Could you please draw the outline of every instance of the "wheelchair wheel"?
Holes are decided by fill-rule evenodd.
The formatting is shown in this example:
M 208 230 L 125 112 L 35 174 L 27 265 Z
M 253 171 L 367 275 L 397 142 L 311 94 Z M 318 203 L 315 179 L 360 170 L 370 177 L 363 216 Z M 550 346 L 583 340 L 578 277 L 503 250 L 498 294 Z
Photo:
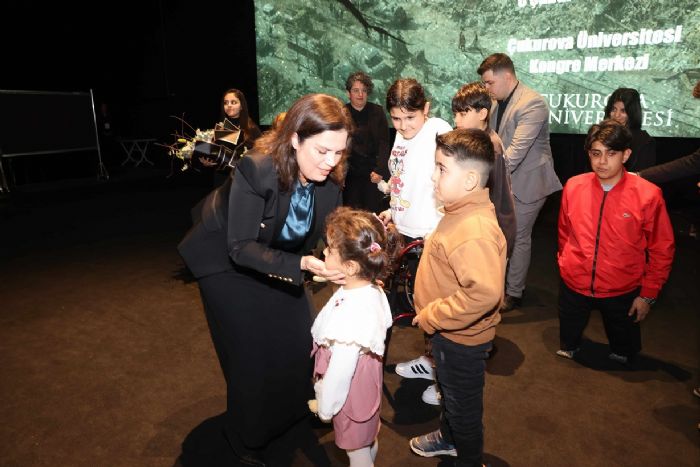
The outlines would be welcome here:
M 414 296 L 415 280 L 419 260 L 423 250 L 423 240 L 421 239 L 406 245 L 399 255 L 396 270 L 387 283 L 386 292 L 387 292 L 394 322 L 400 319 L 415 316 Z

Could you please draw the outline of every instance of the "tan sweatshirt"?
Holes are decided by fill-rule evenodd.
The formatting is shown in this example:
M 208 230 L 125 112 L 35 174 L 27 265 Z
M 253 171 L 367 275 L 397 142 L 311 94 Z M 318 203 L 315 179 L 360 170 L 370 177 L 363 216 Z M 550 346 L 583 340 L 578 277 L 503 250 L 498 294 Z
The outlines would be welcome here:
M 506 241 L 496 219 L 494 206 L 489 199 L 488 188 L 469 194 L 457 201 L 444 207 L 445 214 L 432 234 L 426 239 L 424 250 L 419 263 L 415 285 L 415 302 L 418 313 L 418 325 L 428 333 L 441 332 L 444 337 L 464 345 L 478 345 L 492 340 L 495 336 L 495 327 L 501 320 L 499 309 L 503 299 L 506 262 Z

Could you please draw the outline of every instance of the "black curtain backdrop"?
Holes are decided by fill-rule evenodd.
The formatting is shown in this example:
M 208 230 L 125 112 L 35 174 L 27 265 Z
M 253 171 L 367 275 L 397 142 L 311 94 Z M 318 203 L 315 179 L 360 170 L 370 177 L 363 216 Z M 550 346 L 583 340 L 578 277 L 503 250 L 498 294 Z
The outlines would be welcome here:
M 3 23 L 12 26 L 0 28 L 3 68 L 0 78 L 0 89 L 68 91 L 95 91 L 97 104 L 107 102 L 115 125 L 127 136 L 157 136 L 161 131 L 169 131 L 168 113 L 183 114 L 193 126 L 210 127 L 219 116 L 221 93 L 228 87 L 240 88 L 248 98 L 252 115 L 257 118 L 254 13 L 253 0 L 210 2 L 152 0 L 135 3 L 125 2 L 100 3 L 100 7 L 76 7 L 65 3 L 9 0 L 1 5 Z
M 11 0 L 0 4 L 0 16 L 7 27 L 0 28 L 0 42 L 2 49 L 2 72 L 0 76 L 0 89 L 67 91 L 86 91 L 94 88 L 98 113 L 101 104 L 106 104 L 115 134 L 126 137 L 151 137 L 168 143 L 179 126 L 169 115 L 182 116 L 193 128 L 210 128 L 219 117 L 221 93 L 231 87 L 242 89 L 247 98 L 251 116 L 258 122 L 258 94 L 266 91 L 257 87 L 253 0 L 234 0 L 213 2 L 185 0 L 149 0 L 141 2 L 110 2 L 78 7 L 67 3 Z M 582 149 L 583 137 L 579 135 L 551 135 L 558 174 L 563 181 L 585 169 L 586 164 Z M 658 162 L 664 162 L 691 153 L 700 143 L 699 139 L 657 138 Z M 30 183 L 32 168 L 25 168 Z M 50 118 L 51 110 L 48 106 L 44 110 Z M 167 156 L 158 161 L 167 165 Z

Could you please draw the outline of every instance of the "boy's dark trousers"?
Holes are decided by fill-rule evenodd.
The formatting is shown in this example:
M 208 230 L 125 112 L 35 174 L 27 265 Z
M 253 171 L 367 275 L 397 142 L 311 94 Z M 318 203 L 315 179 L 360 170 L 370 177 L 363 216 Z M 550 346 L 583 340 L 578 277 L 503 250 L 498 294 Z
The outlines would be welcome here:
M 487 356 L 492 346 L 491 342 L 473 346 L 468 346 L 456 343 L 438 333 L 432 337 L 432 351 L 436 366 L 437 381 L 440 388 L 442 413 L 440 430 L 444 440 L 455 446 L 458 454 L 456 466 L 482 466 L 483 438 L 483 423 L 482 425 L 484 375 Z
M 560 344 L 562 350 L 574 350 L 579 348 L 582 336 L 589 319 L 591 310 L 595 309 L 600 310 L 606 335 L 609 341 L 610 351 L 616 354 L 632 358 L 641 351 L 641 335 L 639 323 L 634 323 L 635 315 L 627 316 L 633 301 L 639 294 L 639 288 L 626 294 L 612 297 L 602 298 L 591 297 L 577 293 L 569 288 L 561 281 L 558 301 L 560 328 Z

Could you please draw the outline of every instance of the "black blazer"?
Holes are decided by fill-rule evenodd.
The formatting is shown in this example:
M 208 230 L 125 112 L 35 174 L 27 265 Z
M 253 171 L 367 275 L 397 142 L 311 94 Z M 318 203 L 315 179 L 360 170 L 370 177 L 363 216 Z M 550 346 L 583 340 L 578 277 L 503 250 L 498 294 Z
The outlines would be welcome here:
M 644 169 L 654 166 L 656 163 L 656 144 L 655 139 L 648 134 L 645 130 L 630 129 L 632 137 L 631 147 L 632 151 L 630 156 L 624 165 L 626 169 L 631 172 L 638 172 Z
M 349 162 L 351 167 L 366 166 L 373 171 L 381 175 L 383 179 L 388 179 L 390 175 L 389 173 L 388 164 L 391 148 L 391 144 L 389 138 L 389 132 L 386 114 L 383 107 L 367 101 L 366 106 L 363 110 L 367 112 L 367 124 L 362 141 L 358 141 L 357 135 L 354 135 Z M 353 109 L 350 103 L 346 103 L 346 107 L 353 117 L 357 111 Z M 359 131 L 359 126 L 355 120 L 356 127 Z
M 178 251 L 193 274 L 197 279 L 213 274 L 234 270 L 235 266 L 246 268 L 286 282 L 300 285 L 303 280 L 303 272 L 300 268 L 301 255 L 309 252 L 317 243 L 323 232 L 327 215 L 342 203 L 341 191 L 338 185 L 329 179 L 315 186 L 314 218 L 310 233 L 300 253 L 292 253 L 270 247 L 283 228 L 288 212 L 291 192 L 280 192 L 277 174 L 269 155 L 251 154 L 243 157 L 237 167 L 235 175 L 205 198 L 199 215 L 192 216 L 199 219 L 178 245 Z

